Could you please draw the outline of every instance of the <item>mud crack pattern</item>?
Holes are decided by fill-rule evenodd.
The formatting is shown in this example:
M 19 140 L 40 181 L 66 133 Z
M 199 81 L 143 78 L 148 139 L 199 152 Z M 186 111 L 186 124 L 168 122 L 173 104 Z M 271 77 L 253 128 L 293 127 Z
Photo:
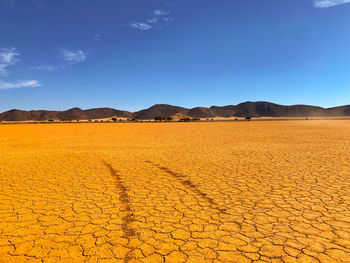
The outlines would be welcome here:
M 0 262 L 231 262 L 350 262 L 350 123 L 346 121 L 289 121 L 287 122 L 123 124 L 8 125 L 0 125 Z

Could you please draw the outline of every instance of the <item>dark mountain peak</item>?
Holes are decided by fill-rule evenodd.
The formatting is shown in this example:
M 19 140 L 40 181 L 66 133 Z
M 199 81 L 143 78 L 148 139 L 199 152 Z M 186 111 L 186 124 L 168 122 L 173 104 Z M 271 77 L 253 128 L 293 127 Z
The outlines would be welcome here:
M 104 108 L 94 108 L 86 110 L 85 111 L 86 115 L 87 114 L 88 119 L 96 119 L 107 118 L 115 116 L 117 117 L 132 118 L 132 113 L 127 111 L 122 111 L 111 108 L 106 108 L 108 107 Z
M 148 108 L 164 107 L 177 107 L 169 104 L 156 104 Z
M 104 107 L 100 108 L 91 108 L 84 111 L 100 110 L 115 110 L 115 109 L 108 107 Z M 76 108 L 79 109 L 81 108 Z
M 24 121 L 27 120 L 28 116 L 28 113 L 25 111 L 20 110 L 16 109 L 11 109 L 13 110 L 10 110 L 0 114 L 0 120 L 16 121 L 16 120 L 20 121 Z
M 76 107 L 66 110 L 66 112 L 73 111 L 84 111 L 82 109 L 78 107 Z
M 176 106 L 168 104 L 156 104 L 154 105 L 149 108 L 148 109 L 148 110 L 153 109 L 184 109 L 189 110 L 183 107 L 177 106 Z
M 147 109 L 139 111 L 134 113 L 133 117 L 137 119 L 152 119 L 158 116 L 162 116 L 166 117 L 168 116 L 172 116 L 178 113 L 180 113 L 186 115 L 189 110 L 186 108 L 171 105 L 167 104 L 156 104 Z
M 5 112 L 8 113 L 12 113 L 21 112 L 25 112 L 23 110 L 17 109 L 12 109 L 8 111 Z

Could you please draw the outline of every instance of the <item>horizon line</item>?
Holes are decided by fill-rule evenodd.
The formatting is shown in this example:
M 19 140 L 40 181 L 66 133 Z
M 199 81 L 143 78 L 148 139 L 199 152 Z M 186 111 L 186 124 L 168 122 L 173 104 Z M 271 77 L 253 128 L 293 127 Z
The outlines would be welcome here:
M 186 109 L 205 108 L 218 107 L 235 106 L 246 103 L 268 103 L 277 105 L 281 106 L 285 106 L 289 107 L 294 106 L 306 106 L 319 107 L 324 109 L 328 109 L 346 106 L 350 106 L 350 102 L 349 104 L 339 105 L 328 107 L 312 104 L 306 104 L 302 103 L 298 104 L 281 104 L 273 102 L 261 100 L 256 101 L 252 101 L 248 100 L 248 101 L 241 102 L 236 104 L 218 105 L 204 106 L 199 106 L 191 107 L 181 106 L 173 104 L 163 103 L 157 103 L 145 108 L 141 108 L 141 109 L 135 111 L 106 106 L 98 107 L 91 107 L 86 108 L 77 106 L 69 108 L 63 109 L 65 110 L 49 109 L 31 109 L 27 110 L 16 108 L 12 108 L 4 111 L 0 111 L 0 114 L 11 111 L 16 110 L 29 112 L 27 111 L 53 111 L 62 112 L 74 109 L 79 109 L 84 111 L 94 109 L 101 109 L 105 108 L 128 112 L 133 113 L 148 109 L 158 105 L 165 105 L 169 106 L 185 108 Z

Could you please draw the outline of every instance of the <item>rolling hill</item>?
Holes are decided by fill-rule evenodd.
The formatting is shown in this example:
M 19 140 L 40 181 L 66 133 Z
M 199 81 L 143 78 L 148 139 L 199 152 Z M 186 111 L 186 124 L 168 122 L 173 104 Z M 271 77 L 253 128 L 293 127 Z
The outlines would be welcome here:
M 152 119 L 157 116 L 184 116 L 200 118 L 227 117 L 245 117 L 249 116 L 254 117 L 335 117 L 350 116 L 350 105 L 328 108 L 324 108 L 316 106 L 304 105 L 298 105 L 286 106 L 268 102 L 260 101 L 262 102 L 245 102 L 237 105 L 219 106 L 213 106 L 209 108 L 201 107 L 197 107 L 190 109 L 182 107 L 165 104 L 157 104 L 147 109 L 132 113 L 133 112 L 119 110 L 111 108 L 98 108 L 83 110 L 79 108 L 74 108 L 63 111 L 58 111 L 36 110 L 26 111 L 15 109 L 1 113 L 0 116 L 0 121 L 41 121 L 51 119 L 79 120 L 94 119 L 109 118 L 114 116 L 126 118 L 145 119 Z

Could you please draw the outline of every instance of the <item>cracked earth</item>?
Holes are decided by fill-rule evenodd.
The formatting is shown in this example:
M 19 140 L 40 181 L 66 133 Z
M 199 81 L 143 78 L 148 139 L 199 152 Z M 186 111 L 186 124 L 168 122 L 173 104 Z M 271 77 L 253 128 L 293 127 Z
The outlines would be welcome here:
M 350 123 L 346 121 L 282 121 L 275 122 L 124 124 L 0 125 L 0 262 L 350 262 Z

